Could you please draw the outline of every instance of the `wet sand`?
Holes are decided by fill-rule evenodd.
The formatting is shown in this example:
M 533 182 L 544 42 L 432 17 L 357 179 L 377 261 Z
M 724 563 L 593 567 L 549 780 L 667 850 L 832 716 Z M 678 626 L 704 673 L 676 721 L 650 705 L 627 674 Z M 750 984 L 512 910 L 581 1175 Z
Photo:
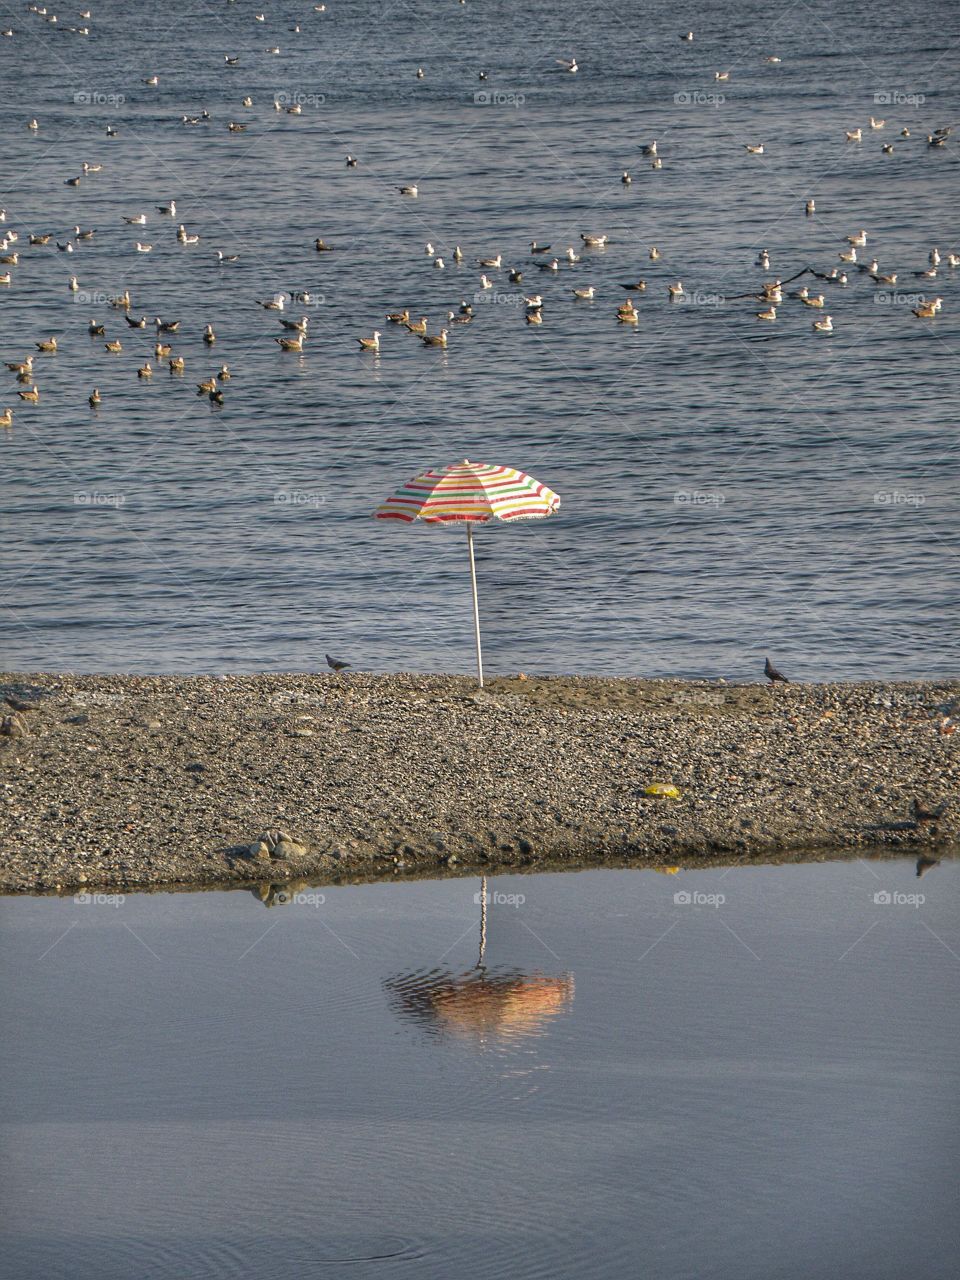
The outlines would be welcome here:
M 0 891 L 34 891 L 335 880 L 454 871 L 627 864 L 662 866 L 793 860 L 855 851 L 917 856 L 955 850 L 960 843 L 959 765 L 954 724 L 960 713 L 960 681 L 794 685 L 537 676 L 493 679 L 482 692 L 469 677 L 296 674 L 191 678 L 10 674 L 0 677 L 2 692 L 28 709 L 7 708 L 0 735 Z M 928 809 L 947 805 L 938 818 L 916 822 L 913 801 Z M 654 784 L 679 794 L 647 795 Z

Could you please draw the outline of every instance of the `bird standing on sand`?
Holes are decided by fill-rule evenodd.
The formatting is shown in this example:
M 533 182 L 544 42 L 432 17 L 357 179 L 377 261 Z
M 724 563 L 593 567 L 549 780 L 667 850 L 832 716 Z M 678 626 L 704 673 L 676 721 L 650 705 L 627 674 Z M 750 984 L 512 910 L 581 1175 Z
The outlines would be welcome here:
M 788 678 L 771 663 L 769 657 L 765 657 L 764 673 L 770 682 L 774 683 L 778 681 L 786 683 L 789 682 Z
M 327 654 L 324 655 L 329 668 L 337 674 L 352 665 L 348 662 L 336 659 Z
M 943 816 L 946 806 L 946 801 L 942 802 L 935 810 L 924 806 L 918 801 L 915 798 L 912 803 L 912 815 L 915 823 L 918 827 L 933 823 Z

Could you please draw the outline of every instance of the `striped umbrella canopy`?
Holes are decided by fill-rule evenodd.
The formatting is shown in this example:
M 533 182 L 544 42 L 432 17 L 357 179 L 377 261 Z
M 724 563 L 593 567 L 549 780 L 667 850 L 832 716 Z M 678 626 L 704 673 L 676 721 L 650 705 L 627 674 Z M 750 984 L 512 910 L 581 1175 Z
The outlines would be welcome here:
M 451 524 L 461 523 L 466 527 L 474 611 L 474 624 L 479 685 L 484 686 L 472 525 L 496 518 L 504 521 L 543 518 L 556 512 L 560 504 L 559 496 L 529 475 L 510 467 L 465 461 L 450 466 L 428 470 L 410 480 L 378 507 L 374 514 L 375 518 L 410 523 L 419 520 L 428 523 Z

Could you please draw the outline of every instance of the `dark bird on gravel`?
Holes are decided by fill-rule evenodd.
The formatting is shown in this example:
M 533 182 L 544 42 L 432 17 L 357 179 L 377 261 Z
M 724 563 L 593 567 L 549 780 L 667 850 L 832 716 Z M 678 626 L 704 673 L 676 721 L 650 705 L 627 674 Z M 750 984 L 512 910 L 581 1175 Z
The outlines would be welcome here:
M 942 816 L 946 807 L 946 802 L 941 803 L 936 809 L 927 808 L 914 798 L 912 805 L 912 816 L 917 826 L 922 826 L 934 822 Z
M 19 698 L 12 694 L 4 695 L 6 703 L 15 711 L 21 713 L 36 710 L 38 705 L 36 701 L 26 701 Z
M 326 661 L 329 668 L 337 673 L 351 666 L 350 663 L 333 658 L 329 654 L 325 654 Z
M 917 878 L 921 878 L 925 873 L 933 867 L 939 864 L 939 859 L 930 858 L 923 855 L 917 860 L 916 867 L 916 874 Z
M 765 660 L 764 672 L 770 683 L 781 682 L 789 682 L 789 678 L 776 668 L 770 661 L 769 656 Z

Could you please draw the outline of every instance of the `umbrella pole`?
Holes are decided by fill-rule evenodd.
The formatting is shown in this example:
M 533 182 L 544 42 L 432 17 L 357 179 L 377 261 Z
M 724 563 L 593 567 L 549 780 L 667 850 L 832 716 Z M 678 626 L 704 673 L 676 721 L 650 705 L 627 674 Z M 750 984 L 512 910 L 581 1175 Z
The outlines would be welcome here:
M 487 920 L 487 886 L 486 875 L 481 878 L 481 892 L 480 896 L 481 902 L 480 936 L 478 967 L 482 967 L 484 959 L 486 944 Z
M 473 544 L 472 524 L 468 521 L 466 525 L 473 603 L 475 640 L 477 656 L 477 666 L 479 686 L 482 688 L 484 684 L 483 674 L 481 644 L 478 601 L 477 585 Z

